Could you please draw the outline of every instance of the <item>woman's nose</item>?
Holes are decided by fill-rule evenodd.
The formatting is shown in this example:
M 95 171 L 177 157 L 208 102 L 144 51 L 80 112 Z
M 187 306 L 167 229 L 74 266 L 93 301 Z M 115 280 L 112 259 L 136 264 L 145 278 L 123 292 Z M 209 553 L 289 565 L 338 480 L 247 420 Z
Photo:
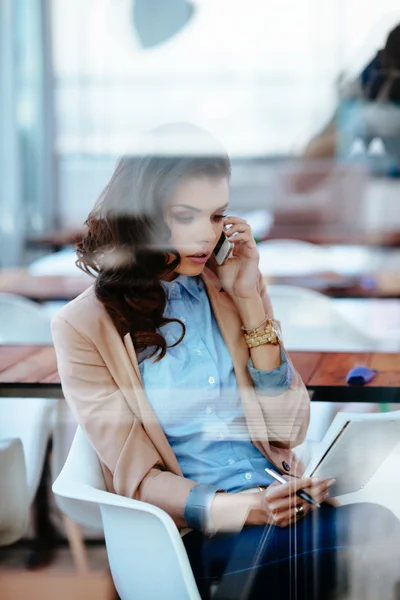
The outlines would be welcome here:
M 202 230 L 200 238 L 202 243 L 212 244 L 217 242 L 217 233 L 214 227 L 210 224 L 210 226 Z

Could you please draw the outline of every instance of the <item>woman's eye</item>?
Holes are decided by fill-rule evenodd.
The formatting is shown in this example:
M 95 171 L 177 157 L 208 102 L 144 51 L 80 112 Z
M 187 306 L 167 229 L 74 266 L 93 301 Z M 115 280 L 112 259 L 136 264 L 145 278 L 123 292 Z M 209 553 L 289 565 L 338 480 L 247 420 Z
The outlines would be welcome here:
M 226 215 L 222 214 L 224 215 L 214 215 L 213 218 L 214 221 L 218 222 L 225 218 Z
M 174 217 L 177 222 L 182 223 L 190 223 L 193 219 L 193 217 L 191 216 L 185 216 L 175 215 Z

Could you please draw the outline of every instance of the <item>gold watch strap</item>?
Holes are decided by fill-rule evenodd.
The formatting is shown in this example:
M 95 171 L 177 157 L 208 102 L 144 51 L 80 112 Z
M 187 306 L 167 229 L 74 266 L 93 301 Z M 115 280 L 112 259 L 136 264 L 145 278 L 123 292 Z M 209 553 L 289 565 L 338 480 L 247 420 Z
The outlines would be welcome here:
M 245 340 L 248 348 L 253 348 L 265 344 L 269 344 L 276 345 L 281 343 L 279 327 L 275 323 L 272 319 L 267 319 L 264 329 L 261 332 L 254 329 L 249 332 L 244 334 Z

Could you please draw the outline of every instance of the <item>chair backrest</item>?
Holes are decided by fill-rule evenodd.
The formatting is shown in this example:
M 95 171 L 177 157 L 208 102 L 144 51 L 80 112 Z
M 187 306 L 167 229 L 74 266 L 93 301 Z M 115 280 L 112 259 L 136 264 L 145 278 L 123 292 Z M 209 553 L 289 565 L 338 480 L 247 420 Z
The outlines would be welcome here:
M 69 451 L 66 461 L 53 485 L 53 490 L 57 498 L 57 503 L 63 512 L 79 524 L 102 530 L 103 526 L 99 505 L 97 501 L 91 502 L 87 493 L 91 490 L 106 490 L 104 478 L 98 458 L 81 429 L 78 427 Z M 81 495 L 83 489 L 83 498 Z
M 270 284 L 267 289 L 272 302 L 275 317 L 281 322 L 283 337 L 285 345 L 289 350 L 348 351 L 379 350 L 379 340 L 369 335 L 363 330 L 359 329 L 357 325 L 345 319 L 336 309 L 332 299 L 318 292 L 296 286 Z
M 53 484 L 53 490 L 62 502 L 63 511 L 74 520 L 80 523 L 97 527 L 102 519 L 111 573 L 117 590 L 121 600 L 135 600 L 139 598 L 156 598 L 160 600 L 201 600 L 197 588 L 186 552 L 177 528 L 170 517 L 165 512 L 153 505 L 107 492 L 98 458 L 81 429 L 78 427 L 68 458 L 59 476 Z
M 81 270 L 76 267 L 75 262 L 77 258 L 76 253 L 74 248 L 68 247 L 63 250 L 43 256 L 29 265 L 28 269 L 30 274 L 35 275 L 45 275 L 49 276 L 56 275 L 63 275 L 67 276 L 83 274 Z
M 0 344 L 48 344 L 52 342 L 49 317 L 44 307 L 28 299 L 12 294 L 0 293 Z
M 13 398 L 1 398 L 0 405 L 0 437 L 11 437 L 20 439 L 24 449 L 29 502 L 32 502 L 37 491 L 44 462 L 47 445 L 54 423 L 55 401 L 47 399 L 35 398 Z M 0 344 L 47 344 L 52 343 L 49 318 L 44 308 L 38 304 L 22 297 L 11 294 L 0 293 Z
M 48 442 L 54 425 L 56 401 L 51 399 L 10 397 L 0 399 L 0 438 L 19 438 L 22 443 L 25 457 L 27 490 L 29 503 L 33 502 L 39 483 L 45 460 Z
M 27 489 L 25 469 L 24 454 L 20 439 L 5 439 L 0 437 L 0 546 L 8 545 L 14 543 L 25 534 L 29 524 L 29 503 Z

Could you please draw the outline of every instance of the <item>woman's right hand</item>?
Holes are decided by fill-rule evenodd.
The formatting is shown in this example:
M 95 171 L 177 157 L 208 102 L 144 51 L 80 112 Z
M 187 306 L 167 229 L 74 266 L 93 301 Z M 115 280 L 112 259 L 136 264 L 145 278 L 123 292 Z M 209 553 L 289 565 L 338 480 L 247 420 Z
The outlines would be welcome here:
M 271 485 L 264 491 L 254 495 L 258 497 L 258 506 L 252 509 L 248 517 L 247 524 L 256 525 L 264 525 L 268 524 L 283 527 L 287 527 L 296 521 L 298 517 L 296 509 L 302 507 L 301 516 L 304 517 L 310 511 L 315 510 L 316 506 L 309 503 L 298 496 L 296 491 L 303 490 L 315 499 L 316 503 L 320 503 L 327 499 L 329 495 L 329 489 L 335 481 L 333 480 L 321 480 L 309 478 L 304 478 L 300 479 L 291 479 L 285 484 L 276 482 Z

